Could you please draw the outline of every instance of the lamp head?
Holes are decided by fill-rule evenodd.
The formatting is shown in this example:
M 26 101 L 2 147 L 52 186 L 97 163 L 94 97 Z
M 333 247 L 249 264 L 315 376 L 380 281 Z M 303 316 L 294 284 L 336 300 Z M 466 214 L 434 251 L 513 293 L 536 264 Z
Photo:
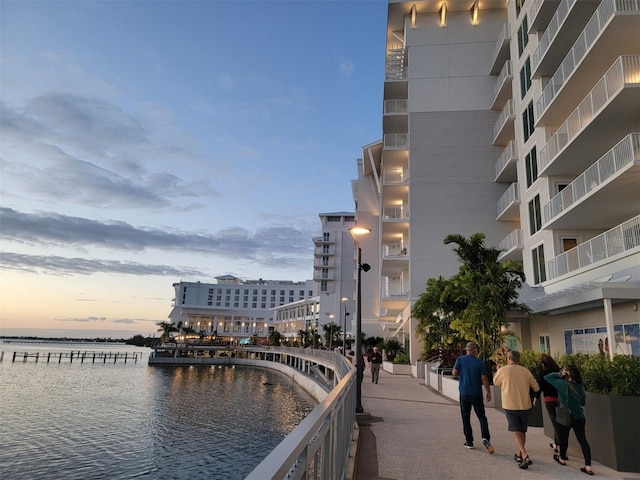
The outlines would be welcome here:
M 370 269 L 371 268 L 369 264 L 363 263 L 360 268 L 365 272 L 368 272 Z

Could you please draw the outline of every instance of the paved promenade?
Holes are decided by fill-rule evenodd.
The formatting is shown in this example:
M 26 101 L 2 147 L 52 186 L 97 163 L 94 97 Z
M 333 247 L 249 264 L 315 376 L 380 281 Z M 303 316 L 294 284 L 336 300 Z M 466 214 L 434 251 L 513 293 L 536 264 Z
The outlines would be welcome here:
M 505 415 L 492 408 L 486 408 L 495 454 L 489 454 L 482 445 L 477 417 L 472 413 L 475 449 L 470 450 L 463 447 L 464 440 L 458 403 L 425 386 L 423 380 L 409 376 L 391 375 L 381 370 L 379 384 L 372 384 L 368 367 L 362 387 L 362 402 L 365 414 L 359 416 L 360 429 L 355 480 L 455 480 L 468 478 L 476 480 L 523 479 L 532 480 L 585 479 L 590 477 L 579 470 L 584 465 L 581 453 L 570 449 L 568 466 L 560 466 L 553 459 L 548 437 L 544 436 L 543 427 L 530 427 L 527 436 L 527 449 L 533 463 L 528 470 L 520 470 L 512 458 L 516 449 L 512 433 L 508 431 Z M 619 472 L 593 461 L 594 478 L 609 479 L 640 479 L 640 474 Z

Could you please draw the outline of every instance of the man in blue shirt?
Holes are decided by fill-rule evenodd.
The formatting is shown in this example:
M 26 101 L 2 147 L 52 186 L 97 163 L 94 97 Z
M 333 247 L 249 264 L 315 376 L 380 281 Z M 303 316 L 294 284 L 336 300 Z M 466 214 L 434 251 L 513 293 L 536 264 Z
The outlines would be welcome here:
M 475 411 L 480 423 L 483 444 L 489 453 L 493 453 L 494 449 L 490 442 L 490 434 L 482 396 L 482 385 L 486 390 L 486 399 L 488 403 L 491 399 L 491 393 L 486 368 L 484 362 L 478 358 L 478 345 L 474 342 L 468 342 L 466 346 L 466 354 L 457 358 L 452 371 L 453 377 L 459 377 L 460 407 L 461 411 L 464 435 L 466 440 L 464 444 L 465 448 L 473 448 L 473 433 L 471 425 L 471 408 Z

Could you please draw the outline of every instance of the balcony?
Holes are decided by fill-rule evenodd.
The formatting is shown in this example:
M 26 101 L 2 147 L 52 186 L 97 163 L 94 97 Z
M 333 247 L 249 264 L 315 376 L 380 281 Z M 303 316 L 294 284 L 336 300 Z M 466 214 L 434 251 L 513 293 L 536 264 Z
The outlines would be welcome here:
M 498 257 L 498 261 L 508 261 L 506 260 L 522 261 L 523 237 L 521 229 L 515 229 L 496 246 L 501 252 Z
M 387 315 L 394 315 L 400 312 L 405 308 L 410 297 L 409 286 L 404 284 L 402 276 L 398 277 L 392 276 L 381 276 L 381 308 L 387 310 Z
M 616 61 L 588 95 L 554 134 L 540 152 L 539 158 L 540 174 L 549 175 L 576 174 L 585 168 L 584 162 L 588 155 L 597 156 L 604 154 L 607 148 L 623 135 L 631 130 L 640 129 L 640 117 L 637 112 L 640 101 L 640 55 L 619 57 Z
M 384 100 L 384 115 L 401 114 L 407 114 L 407 99 L 397 99 L 393 100 Z
M 334 257 L 332 257 L 327 261 L 323 261 L 322 259 L 316 258 L 314 261 L 314 269 L 330 268 L 334 268 L 335 266 L 335 261 Z
M 405 58 L 406 56 L 406 48 L 398 48 L 396 49 L 391 49 L 388 51 L 386 63 L 386 73 L 385 80 L 392 81 L 403 80 L 407 78 L 407 71 Z
M 551 280 L 579 269 L 587 267 L 616 256 L 627 253 L 632 250 L 640 248 L 640 216 L 637 216 L 573 248 L 552 259 L 547 262 L 547 280 Z
M 592 1 L 562 0 L 559 4 L 546 29 L 540 39 L 537 48 L 533 54 L 531 64 L 533 78 L 539 78 L 543 76 L 550 77 L 558 67 L 562 59 L 567 54 L 568 46 L 572 45 L 591 17 L 598 6 L 598 2 Z
M 382 245 L 382 253 L 383 259 L 397 259 L 404 260 L 408 259 L 408 251 L 406 247 L 404 247 L 402 243 L 386 243 Z
M 503 65 L 510 56 L 509 47 L 511 36 L 509 24 L 505 23 L 501 30 L 492 55 L 490 74 L 493 75 L 497 75 L 502 69 Z
M 626 137 L 554 197 L 544 206 L 543 217 L 543 227 L 557 229 L 574 229 L 605 228 L 609 225 L 638 214 L 640 210 L 640 133 L 633 133 Z
M 493 145 L 506 145 L 509 141 L 514 139 L 514 125 L 515 117 L 513 100 L 508 99 L 496 122 L 493 130 L 494 136 Z
M 382 221 L 406 221 L 409 216 L 409 210 L 402 205 L 384 205 L 382 212 Z
M 561 122 L 567 111 L 571 111 L 597 79 L 619 55 L 632 55 L 638 53 L 638 23 L 640 19 L 640 0 L 603 0 L 545 88 L 536 103 L 536 116 L 538 124 L 556 124 Z M 582 5 L 596 2 L 577 2 Z
M 518 183 L 514 182 L 508 187 L 506 191 L 499 200 L 497 206 L 498 214 L 496 220 L 499 221 L 515 221 L 519 220 L 519 207 L 520 201 Z
M 529 21 L 529 34 L 532 34 L 537 31 L 542 31 L 547 29 L 549 23 L 560 3 L 560 0 L 535 0 L 530 9 L 528 17 Z
M 399 184 L 403 185 L 409 181 L 408 169 L 404 168 L 388 168 L 383 170 L 383 183 L 392 185 Z
M 495 178 L 494 182 L 500 183 L 509 182 L 513 182 L 517 180 L 517 163 L 518 157 L 516 141 L 510 141 L 505 148 L 495 164 Z
M 512 97 L 511 88 L 511 84 L 513 77 L 512 64 L 512 60 L 507 60 L 504 65 L 496 81 L 496 84 L 494 88 L 494 95 L 491 108 L 495 110 L 502 109 L 508 99 Z
M 409 137 L 408 133 L 393 133 L 389 134 L 384 134 L 384 149 L 409 149 Z
M 331 239 L 331 237 L 313 237 L 313 241 L 315 246 L 321 246 L 335 243 L 335 240 Z

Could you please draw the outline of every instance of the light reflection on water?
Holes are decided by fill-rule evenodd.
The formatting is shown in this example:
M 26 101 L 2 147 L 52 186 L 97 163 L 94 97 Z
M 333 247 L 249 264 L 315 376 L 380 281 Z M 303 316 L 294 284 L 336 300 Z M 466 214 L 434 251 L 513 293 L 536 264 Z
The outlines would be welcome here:
M 75 362 L 11 361 L 12 351 L 35 351 L 36 347 L 4 344 L 5 357 L 0 367 L 0 476 L 3 480 L 18 479 L 124 479 L 137 478 L 162 479 L 242 479 L 315 407 L 315 401 L 285 375 L 268 369 L 241 367 L 147 367 L 148 350 L 137 364 L 110 363 L 82 364 Z M 139 352 L 144 349 L 121 346 L 110 350 Z M 101 346 L 81 349 L 109 350 Z M 53 348 L 37 347 L 52 352 Z

